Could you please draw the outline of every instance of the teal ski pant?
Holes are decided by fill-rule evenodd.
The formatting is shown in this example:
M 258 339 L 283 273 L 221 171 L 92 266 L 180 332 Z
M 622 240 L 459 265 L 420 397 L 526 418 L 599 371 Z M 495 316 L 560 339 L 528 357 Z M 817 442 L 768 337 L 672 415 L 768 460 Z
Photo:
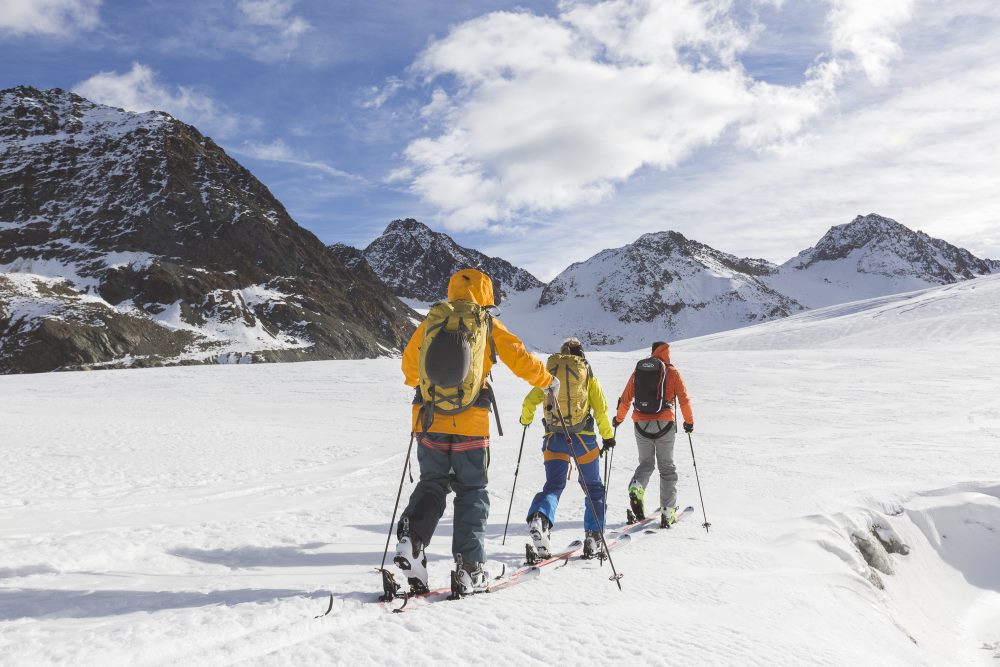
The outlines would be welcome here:
M 486 560 L 484 543 L 490 500 L 486 489 L 488 476 L 489 450 L 489 437 L 431 433 L 419 435 L 417 451 L 420 478 L 401 517 L 397 532 L 402 532 L 402 519 L 408 519 L 410 529 L 425 546 L 429 544 L 446 507 L 446 498 L 450 491 L 455 491 L 452 554 L 462 556 L 464 562 L 480 563 Z

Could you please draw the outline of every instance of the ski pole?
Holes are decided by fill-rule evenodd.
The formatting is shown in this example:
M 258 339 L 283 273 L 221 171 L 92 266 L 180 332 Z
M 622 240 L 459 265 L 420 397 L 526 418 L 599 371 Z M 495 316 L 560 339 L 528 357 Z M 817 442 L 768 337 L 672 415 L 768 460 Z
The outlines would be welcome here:
M 613 457 L 615 449 L 613 446 L 605 460 L 605 483 L 604 481 L 606 500 L 609 494 L 610 482 L 610 476 L 613 465 Z M 614 427 L 613 437 L 616 441 L 617 426 Z M 606 523 L 607 500 L 605 503 L 605 521 Z
M 691 434 L 687 433 L 688 437 L 697 484 L 703 515 L 704 523 L 702 524 L 706 531 L 709 532 L 710 523 L 708 521 L 705 512 L 705 508 L 700 483 L 693 445 Z
M 560 406 L 557 399 L 550 397 L 555 404 L 555 409 L 564 434 L 566 438 L 569 449 L 578 470 L 580 470 L 580 464 L 575 451 L 575 447 L 562 414 Z M 617 572 L 607 545 L 604 533 L 604 521 L 600 520 L 600 535 L 605 554 L 612 569 L 613 575 L 610 579 L 615 582 L 620 591 L 622 590 L 620 582 L 621 576 Z M 581 484 L 585 494 L 592 514 L 596 519 L 598 515 L 588 487 L 586 483 Z M 567 393 L 569 381 L 567 371 Z
M 502 545 L 505 544 L 505 540 L 508 528 L 516 486 L 523 449 L 528 426 L 525 424 L 522 436 L 515 472 L 507 518 L 503 537 L 502 541 Z
M 394 527 L 403 485 L 409 464 L 415 432 L 411 431 L 411 435 L 403 468 L 401 475 L 392 517 L 390 524 L 380 570 L 384 570 L 385 561 Z

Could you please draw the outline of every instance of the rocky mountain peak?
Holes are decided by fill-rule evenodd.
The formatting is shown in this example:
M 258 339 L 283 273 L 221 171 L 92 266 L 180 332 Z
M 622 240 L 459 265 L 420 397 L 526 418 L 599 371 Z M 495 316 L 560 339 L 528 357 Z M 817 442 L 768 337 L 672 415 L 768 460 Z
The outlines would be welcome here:
M 463 268 L 476 268 L 490 275 L 502 299 L 511 293 L 542 287 L 542 283 L 528 272 L 511 264 L 502 258 L 490 257 L 478 251 L 461 246 L 446 234 L 434 231 L 422 222 L 411 218 L 392 221 L 381 235 L 360 252 L 374 271 L 398 296 L 424 301 L 435 301 L 445 297 L 449 278 L 454 272 Z M 343 258 L 350 254 L 345 248 L 331 248 Z
M 802 309 L 799 304 L 769 288 L 758 277 L 774 272 L 777 267 L 764 260 L 743 259 L 717 250 L 674 231 L 647 233 L 629 245 L 600 252 L 590 259 L 571 265 L 544 288 L 538 303 L 540 307 L 551 308 L 566 335 L 573 334 L 593 345 L 643 345 L 658 337 L 707 333 L 783 316 Z
M 850 223 L 832 227 L 813 248 L 807 249 L 784 265 L 799 270 L 807 269 L 823 262 L 848 261 L 854 271 L 892 277 L 910 277 L 924 281 L 929 285 L 949 283 L 991 273 L 995 269 L 990 262 L 974 256 L 969 251 L 928 235 L 921 231 L 915 231 L 890 218 L 872 213 L 864 216 L 859 215 Z
M 22 364 L 24 350 L 35 345 L 34 359 L 45 358 L 52 368 L 112 363 L 140 347 L 122 342 L 158 328 L 186 332 L 184 337 L 171 336 L 171 345 L 141 348 L 149 363 L 205 360 L 214 354 L 249 353 L 263 359 L 348 358 L 377 356 L 400 348 L 410 327 L 410 312 L 368 271 L 352 271 L 312 234 L 297 225 L 264 185 L 197 129 L 160 112 L 134 113 L 94 103 L 67 91 L 18 87 L 0 92 L 0 272 L 35 276 L 28 281 L 8 281 L 0 285 L 0 350 L 9 350 L 0 368 L 46 370 Z M 60 313 L 79 313 L 85 301 L 88 314 L 71 326 L 44 325 Z

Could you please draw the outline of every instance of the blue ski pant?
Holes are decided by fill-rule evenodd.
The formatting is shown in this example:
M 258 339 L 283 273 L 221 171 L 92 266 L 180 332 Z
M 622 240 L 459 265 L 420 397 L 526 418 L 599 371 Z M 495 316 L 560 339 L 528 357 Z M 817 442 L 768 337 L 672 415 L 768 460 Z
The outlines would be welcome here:
M 489 437 L 431 433 L 418 436 L 417 459 L 420 470 L 420 477 L 401 516 L 396 533 L 402 532 L 403 519 L 407 519 L 411 531 L 424 545 L 428 545 L 445 510 L 447 494 L 454 489 L 454 520 L 451 553 L 462 556 L 464 562 L 482 562 L 486 560 L 484 542 L 490 503 L 487 487 L 489 456 Z
M 578 469 L 579 483 L 589 491 L 597 516 L 592 510 L 585 494 L 583 500 L 585 508 L 584 519 L 585 530 L 602 530 L 605 514 L 605 490 L 600 474 L 600 459 L 596 436 L 592 433 L 570 434 L 570 441 L 561 433 L 548 433 L 543 440 L 544 464 L 546 475 L 546 481 L 541 492 L 535 495 L 528 512 L 527 518 L 528 522 L 536 512 L 540 512 L 548 518 L 550 524 L 554 526 L 556 513 L 561 495 L 566 485 L 572 459 L 570 445 L 580 462 Z

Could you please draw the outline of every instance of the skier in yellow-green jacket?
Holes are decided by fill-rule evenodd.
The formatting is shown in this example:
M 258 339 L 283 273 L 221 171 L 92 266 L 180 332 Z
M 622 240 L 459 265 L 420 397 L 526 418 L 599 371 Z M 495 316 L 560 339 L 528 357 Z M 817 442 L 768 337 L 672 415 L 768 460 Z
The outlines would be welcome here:
M 585 499 L 584 526 L 585 530 L 584 557 L 598 556 L 602 546 L 601 533 L 604 521 L 606 492 L 600 476 L 599 455 L 615 445 L 605 394 L 585 357 L 581 342 L 574 337 L 562 342 L 560 352 L 549 357 L 546 366 L 550 373 L 559 380 L 558 407 L 553 404 L 544 390 L 536 388 L 531 390 L 524 400 L 520 423 L 527 428 L 532 422 L 538 405 L 543 402 L 545 434 L 542 447 L 546 478 L 545 486 L 534 498 L 528 511 L 527 520 L 537 556 L 542 559 L 551 555 L 550 532 L 553 525 L 560 497 L 566 485 L 571 460 L 577 460 L 580 485 L 588 490 L 593 506 Z M 602 446 L 598 446 L 595 425 L 602 439 Z

